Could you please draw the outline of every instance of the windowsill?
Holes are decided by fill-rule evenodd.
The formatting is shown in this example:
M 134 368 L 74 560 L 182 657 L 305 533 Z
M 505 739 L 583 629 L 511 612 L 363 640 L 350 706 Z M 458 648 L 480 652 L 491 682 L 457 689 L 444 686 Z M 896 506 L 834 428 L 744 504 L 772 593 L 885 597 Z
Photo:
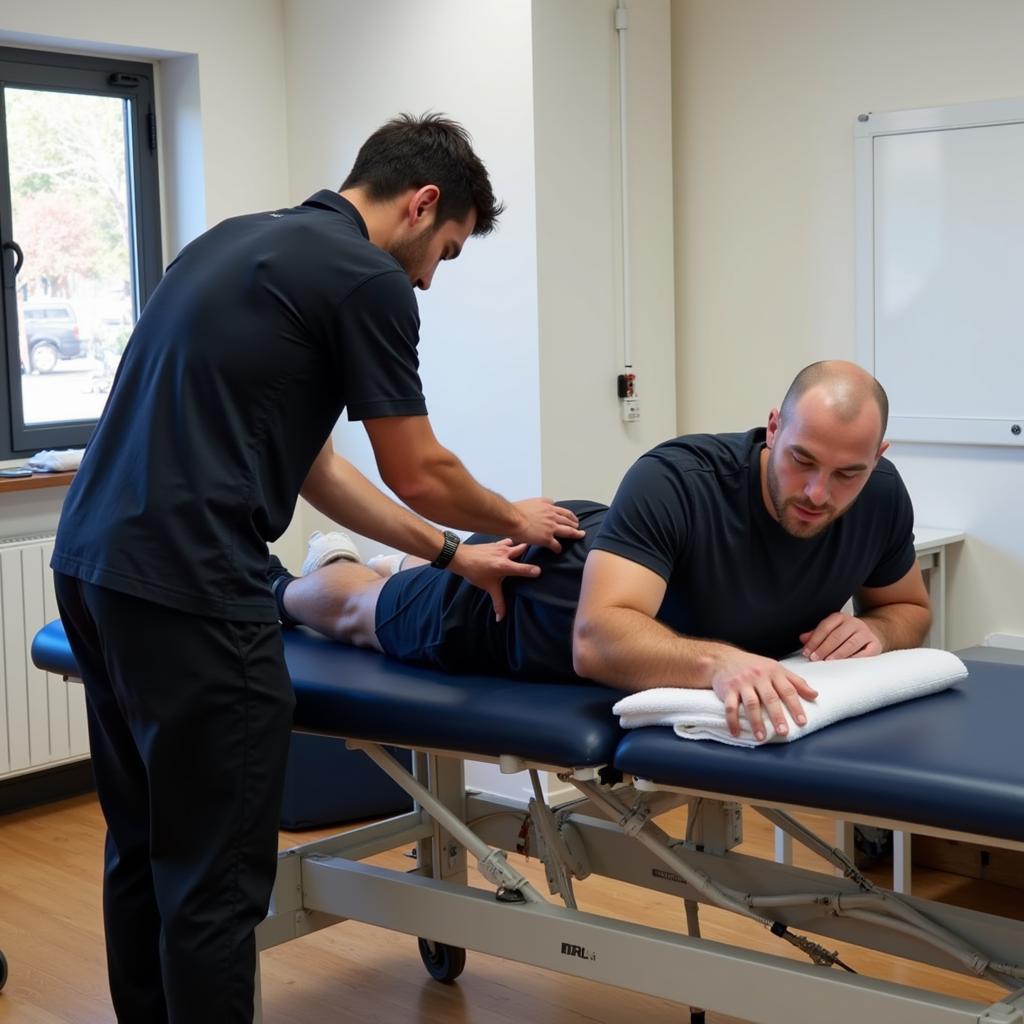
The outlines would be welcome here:
M 30 477 L 0 478 L 0 493 L 48 488 L 69 485 L 75 476 L 74 470 L 68 472 L 46 473 L 37 473 Z

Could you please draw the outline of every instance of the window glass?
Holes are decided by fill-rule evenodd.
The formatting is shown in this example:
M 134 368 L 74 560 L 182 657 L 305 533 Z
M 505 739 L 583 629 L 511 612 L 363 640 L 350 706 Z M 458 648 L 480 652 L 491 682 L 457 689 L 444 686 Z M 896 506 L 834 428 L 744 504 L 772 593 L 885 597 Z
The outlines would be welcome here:
M 0 458 L 23 451 L 85 443 L 104 406 L 121 357 L 144 301 L 158 280 L 160 269 L 151 67 L 89 58 L 0 49 L 0 231 L 4 248 L 4 333 L 10 432 Z

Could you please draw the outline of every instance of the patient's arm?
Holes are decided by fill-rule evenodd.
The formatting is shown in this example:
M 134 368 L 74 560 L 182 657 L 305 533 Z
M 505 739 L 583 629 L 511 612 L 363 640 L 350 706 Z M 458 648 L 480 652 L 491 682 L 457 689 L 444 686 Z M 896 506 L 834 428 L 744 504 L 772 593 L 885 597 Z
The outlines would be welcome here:
M 861 588 L 857 595 L 858 616 L 850 616 L 838 611 L 827 617 L 813 630 L 801 635 L 800 640 L 804 647 L 804 654 L 813 660 L 830 660 L 877 655 L 886 651 L 920 646 L 931 624 L 931 606 L 919 566 L 916 562 L 904 577 L 889 586 L 877 588 Z
M 806 721 L 799 697 L 814 699 L 818 694 L 801 678 L 776 662 L 725 644 L 681 636 L 655 620 L 666 590 L 665 580 L 649 569 L 612 553 L 596 550 L 587 557 L 573 639 L 574 669 L 582 676 L 633 691 L 661 686 L 677 686 L 713 689 L 725 706 L 726 721 L 733 735 L 739 735 L 738 707 L 742 703 L 757 739 L 765 737 L 764 717 L 765 713 L 779 735 L 788 731 L 785 707 L 799 725 Z

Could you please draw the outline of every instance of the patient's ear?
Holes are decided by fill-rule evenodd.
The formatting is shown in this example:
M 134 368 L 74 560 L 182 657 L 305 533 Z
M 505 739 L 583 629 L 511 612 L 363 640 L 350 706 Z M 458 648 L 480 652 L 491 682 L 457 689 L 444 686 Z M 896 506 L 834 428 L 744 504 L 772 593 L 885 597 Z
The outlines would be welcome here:
M 770 411 L 766 431 L 766 447 L 771 449 L 774 443 L 777 434 L 780 428 L 781 419 L 779 410 L 774 408 Z

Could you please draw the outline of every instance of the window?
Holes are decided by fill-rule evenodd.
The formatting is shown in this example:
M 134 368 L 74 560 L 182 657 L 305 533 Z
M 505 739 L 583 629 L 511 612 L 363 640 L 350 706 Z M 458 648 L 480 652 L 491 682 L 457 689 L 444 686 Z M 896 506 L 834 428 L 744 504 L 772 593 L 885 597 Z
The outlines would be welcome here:
M 161 275 L 153 68 L 148 64 L 0 47 L 0 262 L 3 266 L 0 305 L 0 458 L 20 457 L 42 449 L 85 445 L 102 410 L 120 358 L 140 311 Z

